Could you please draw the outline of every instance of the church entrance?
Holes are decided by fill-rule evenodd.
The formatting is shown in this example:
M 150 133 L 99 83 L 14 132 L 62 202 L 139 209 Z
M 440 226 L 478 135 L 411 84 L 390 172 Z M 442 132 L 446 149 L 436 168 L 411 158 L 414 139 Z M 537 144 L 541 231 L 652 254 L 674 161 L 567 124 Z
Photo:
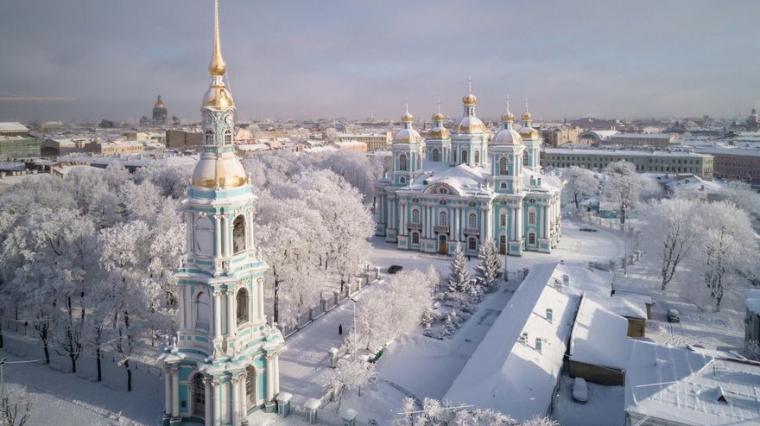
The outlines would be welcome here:
M 439 235 L 439 254 L 447 254 L 448 250 L 447 239 L 445 235 L 441 235 L 440 237 Z
M 193 377 L 192 384 L 193 400 L 192 398 L 193 411 L 193 415 L 200 417 L 205 417 L 205 386 L 204 386 L 202 374 L 198 373 Z
M 499 245 L 499 253 L 503 255 L 507 253 L 506 236 L 502 236 L 504 235 L 500 236 Z
M 254 366 L 248 366 L 246 369 L 246 387 L 247 407 L 250 408 L 256 406 L 256 372 Z

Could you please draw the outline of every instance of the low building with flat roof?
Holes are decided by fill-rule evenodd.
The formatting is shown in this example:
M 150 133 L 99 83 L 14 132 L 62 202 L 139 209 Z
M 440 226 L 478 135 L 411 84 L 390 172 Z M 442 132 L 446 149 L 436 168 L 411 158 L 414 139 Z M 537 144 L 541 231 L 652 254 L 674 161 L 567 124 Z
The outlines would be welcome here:
M 671 146 L 676 140 L 675 135 L 662 133 L 618 133 L 613 135 L 612 135 L 603 142 L 603 144 L 612 145 L 616 145 L 624 147 L 648 147 L 665 148 Z
M 29 129 L 20 123 L 16 122 L 0 122 L 0 160 L 5 159 L 11 159 L 37 157 L 40 155 L 41 141 L 37 138 L 31 135 Z
M 713 156 L 708 154 L 687 152 L 619 150 L 547 148 L 542 153 L 542 166 L 547 167 L 556 167 L 560 168 L 576 166 L 592 170 L 603 170 L 610 162 L 625 161 L 635 164 L 637 172 L 644 173 L 690 173 L 707 180 L 713 180 Z

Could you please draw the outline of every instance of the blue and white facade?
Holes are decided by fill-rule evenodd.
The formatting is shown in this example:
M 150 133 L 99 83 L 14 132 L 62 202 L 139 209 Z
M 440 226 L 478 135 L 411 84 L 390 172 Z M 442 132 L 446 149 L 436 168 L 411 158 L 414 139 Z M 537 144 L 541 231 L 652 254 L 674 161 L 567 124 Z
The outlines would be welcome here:
M 477 98 L 471 93 L 463 98 L 464 115 L 451 134 L 443 125 L 445 117 L 439 112 L 433 116 L 433 127 L 425 140 L 412 127 L 413 118 L 408 112 L 402 117 L 403 127 L 394 138 L 392 170 L 378 182 L 378 197 L 375 212 L 377 226 L 376 234 L 397 245 L 401 249 L 444 254 L 452 253 L 459 242 L 467 254 L 477 255 L 481 242 L 492 240 L 501 253 L 519 256 L 526 250 L 549 253 L 558 243 L 561 235 L 560 218 L 560 194 L 562 183 L 558 178 L 541 174 L 540 157 L 541 138 L 538 131 L 532 127 L 532 117 L 526 108 L 519 132 L 513 128 L 514 116 L 507 110 L 502 119 L 502 128 L 493 136 L 475 113 Z
M 249 179 L 235 154 L 233 142 L 235 119 L 234 101 L 224 81 L 226 67 L 222 58 L 219 37 L 218 4 L 216 0 L 214 50 L 209 69 L 212 79 L 201 109 L 205 142 L 183 205 L 187 229 L 187 255 L 182 267 L 177 271 L 178 285 L 177 291 L 179 310 L 178 329 L 174 344 L 161 355 L 165 373 L 165 424 L 242 425 L 250 411 L 272 404 L 279 391 L 279 354 L 283 341 L 280 331 L 266 322 L 264 310 L 264 276 L 267 266 L 258 254 L 253 233 L 254 198 Z

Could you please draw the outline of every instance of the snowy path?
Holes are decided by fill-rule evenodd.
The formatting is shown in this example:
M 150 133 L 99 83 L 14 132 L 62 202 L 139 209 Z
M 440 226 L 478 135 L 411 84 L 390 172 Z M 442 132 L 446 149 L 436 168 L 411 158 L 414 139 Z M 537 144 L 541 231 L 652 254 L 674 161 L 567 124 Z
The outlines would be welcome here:
M 280 357 L 281 380 L 281 390 L 293 393 L 293 403 L 300 406 L 309 398 L 320 398 L 325 392 L 325 386 L 328 382 L 331 369 L 329 362 L 329 350 L 334 347 L 339 348 L 343 343 L 344 337 L 349 335 L 353 327 L 353 302 L 346 301 L 310 324 L 287 340 Z M 343 336 L 339 335 L 337 327 L 342 324 L 343 328 Z M 361 291 L 356 299 L 361 298 Z

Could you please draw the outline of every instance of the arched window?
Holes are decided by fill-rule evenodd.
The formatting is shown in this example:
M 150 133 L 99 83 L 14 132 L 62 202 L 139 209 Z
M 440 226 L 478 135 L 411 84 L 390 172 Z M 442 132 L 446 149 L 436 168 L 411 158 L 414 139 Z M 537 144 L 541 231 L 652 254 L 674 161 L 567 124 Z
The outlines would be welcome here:
M 399 170 L 403 171 L 407 171 L 407 158 L 405 154 L 401 154 L 399 157 Z
M 213 142 L 214 137 L 213 132 L 210 130 L 209 130 L 205 132 L 205 144 L 208 145 L 212 145 L 214 141 Z
M 477 227 L 477 217 L 475 213 L 470 213 L 468 219 L 468 223 L 469 227 L 474 229 L 475 228 Z
M 194 303 L 195 328 L 198 329 L 209 330 L 210 322 L 211 307 L 209 295 L 206 291 L 200 291 L 196 296 Z
M 462 153 L 461 158 L 461 162 L 466 164 L 468 161 L 468 155 L 466 150 L 463 150 Z
M 245 219 L 243 215 L 238 215 L 233 222 L 233 254 L 237 254 L 242 251 L 246 249 L 245 232 Z
M 406 179 L 405 177 L 401 177 L 399 180 L 400 184 L 404 185 L 405 183 L 406 185 Z
M 248 321 L 249 321 L 249 302 L 248 293 L 245 288 L 241 288 L 237 293 L 236 300 L 236 312 L 237 322 L 238 326 Z
M 227 145 L 231 145 L 232 143 L 232 132 L 229 130 L 225 130 L 224 135 L 224 144 Z
M 433 149 L 432 152 L 432 161 L 440 161 L 439 154 L 439 153 L 438 149 Z
M 442 226 L 446 226 L 447 224 L 447 217 L 446 212 L 442 211 L 439 215 L 439 225 Z
M 418 225 L 420 222 L 419 210 L 417 209 L 413 209 L 412 212 L 412 224 Z
M 192 385 L 192 403 L 193 415 L 201 417 L 205 417 L 205 387 L 203 382 L 203 378 L 202 374 L 198 373 L 193 376 Z
M 508 175 L 507 157 L 502 157 L 499 161 L 499 174 L 502 175 Z
M 481 163 L 480 162 L 480 158 L 479 151 L 475 151 L 474 156 L 474 162 L 477 164 Z
M 528 155 L 523 155 L 523 165 L 528 165 Z

